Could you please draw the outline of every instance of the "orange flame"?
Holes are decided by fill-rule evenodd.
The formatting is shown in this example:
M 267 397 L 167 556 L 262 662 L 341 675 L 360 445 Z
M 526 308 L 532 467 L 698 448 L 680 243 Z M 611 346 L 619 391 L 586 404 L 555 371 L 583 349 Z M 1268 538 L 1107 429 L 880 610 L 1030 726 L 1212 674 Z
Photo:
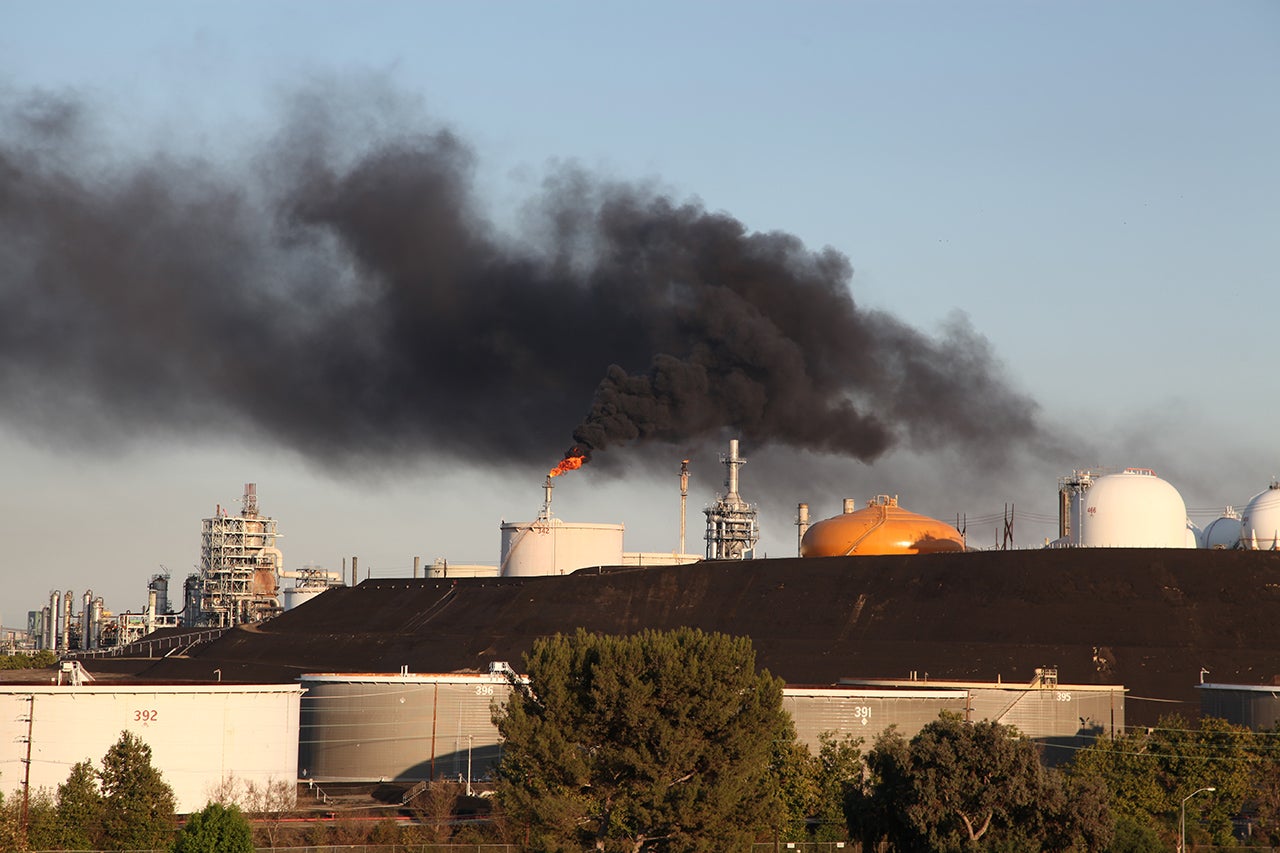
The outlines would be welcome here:
M 586 459 L 585 455 L 571 455 L 562 460 L 557 466 L 551 469 L 548 475 L 550 477 L 555 477 L 573 470 L 577 470 L 585 463 Z

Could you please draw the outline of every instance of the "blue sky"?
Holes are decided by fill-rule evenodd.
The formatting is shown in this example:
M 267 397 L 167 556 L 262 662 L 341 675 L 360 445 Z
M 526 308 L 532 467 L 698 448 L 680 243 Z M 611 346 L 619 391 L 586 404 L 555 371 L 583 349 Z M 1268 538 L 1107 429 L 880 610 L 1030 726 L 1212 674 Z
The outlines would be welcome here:
M 0 96 L 66 92 L 94 106 L 105 164 L 166 149 L 216 161 L 239 158 L 270 130 L 285 98 L 304 84 L 361 93 L 371 80 L 474 150 L 476 190 L 496 226 L 512 228 L 555 164 L 574 163 L 600 178 L 641 183 L 735 216 L 753 231 L 784 231 L 849 257 L 854 299 L 933 336 L 958 311 L 989 343 L 1012 385 L 1037 400 L 1044 420 L 1071 435 L 1072 466 L 1155 467 L 1207 522 L 1214 507 L 1242 504 L 1280 472 L 1273 348 L 1280 301 L 1274 258 L 1280 224 L 1280 6 L 1269 2 L 587 4 L 12 2 L 0 6 Z M 456 562 L 497 562 L 499 520 L 533 517 L 541 501 L 541 469 L 476 470 L 454 458 L 412 458 L 398 474 L 336 472 L 249 435 L 168 433 L 131 441 L 74 442 L 21 429 L 0 420 L 0 532 L 5 586 L 0 621 L 15 626 L 54 589 L 93 587 L 116 611 L 141 607 L 147 576 L 165 566 L 180 580 L 198 560 L 199 520 L 258 481 L 263 511 L 279 519 L 286 564 L 337 567 L 347 555 L 384 574 L 442 555 Z M 899 493 L 905 506 L 943 518 L 999 514 L 1010 500 L 1028 515 L 1022 545 L 1054 534 L 1033 518 L 1052 514 L 1060 460 L 1021 460 L 1014 470 L 992 471 L 954 454 L 892 453 L 872 465 L 832 461 L 806 488 L 766 486 L 796 459 L 744 445 L 743 494 L 761 505 L 766 552 L 794 553 L 794 504 L 808 500 L 818 518 L 838 512 L 840 498 Z M 675 546 L 678 457 L 670 470 L 618 480 L 585 474 L 557 489 L 556 513 L 569 520 L 626 522 L 628 550 L 667 550 Z M 712 462 L 694 472 L 692 531 L 723 475 Z

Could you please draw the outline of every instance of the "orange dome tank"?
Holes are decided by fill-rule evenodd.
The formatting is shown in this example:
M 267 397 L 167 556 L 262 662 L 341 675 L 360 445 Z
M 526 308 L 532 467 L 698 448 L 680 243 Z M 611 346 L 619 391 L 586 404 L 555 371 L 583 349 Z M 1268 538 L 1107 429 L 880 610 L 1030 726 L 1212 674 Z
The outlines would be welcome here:
M 881 495 L 868 502 L 867 508 L 826 519 L 811 526 L 801 539 L 800 552 L 802 557 L 858 555 L 917 554 L 965 551 L 963 538 L 956 528 L 943 522 L 900 508 L 895 497 Z

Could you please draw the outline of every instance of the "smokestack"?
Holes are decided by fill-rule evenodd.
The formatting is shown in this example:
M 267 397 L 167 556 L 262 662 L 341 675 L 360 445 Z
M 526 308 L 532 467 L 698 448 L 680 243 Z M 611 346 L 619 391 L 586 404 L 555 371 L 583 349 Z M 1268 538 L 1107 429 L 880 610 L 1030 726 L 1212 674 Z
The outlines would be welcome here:
M 413 578 L 416 579 L 420 577 L 420 557 L 416 555 L 413 559 Z
M 351 585 L 354 587 L 358 585 L 358 557 L 353 556 L 351 562 L 352 571 L 351 575 L 352 581 Z
M 797 556 L 800 556 L 800 547 L 805 534 L 809 527 L 809 507 L 807 503 L 801 502 L 797 508 L 797 526 L 798 530 L 797 549 Z
M 256 483 L 246 483 L 244 489 L 244 494 L 242 500 L 243 509 L 241 514 L 245 517 L 255 517 L 259 516 L 258 501 L 256 490 Z
M 690 474 L 689 467 L 690 460 L 685 459 L 681 461 L 680 478 L 680 493 L 681 497 L 680 522 L 679 554 L 684 555 L 686 546 L 686 530 L 688 483 Z
M 548 520 L 552 517 L 551 508 L 553 484 L 551 475 L 545 479 L 544 486 L 544 502 L 540 513 L 539 518 Z

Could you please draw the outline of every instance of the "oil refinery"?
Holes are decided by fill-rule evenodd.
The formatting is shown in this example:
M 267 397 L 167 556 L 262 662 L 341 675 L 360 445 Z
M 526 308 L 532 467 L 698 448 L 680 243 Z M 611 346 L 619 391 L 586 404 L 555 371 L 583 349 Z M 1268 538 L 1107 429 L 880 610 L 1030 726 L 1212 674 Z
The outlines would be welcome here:
M 541 508 L 531 521 L 500 522 L 496 560 L 491 565 L 459 564 L 440 558 L 409 576 L 360 579 L 353 556 L 350 574 L 311 566 L 286 571 L 278 522 L 259 509 L 256 484 L 246 484 L 239 514 L 218 507 L 200 526 L 200 571 L 185 579 L 182 611 L 172 610 L 168 574 L 152 576 L 141 613 L 110 615 L 100 598 L 58 591 L 29 619 L 33 641 L 96 680 L 34 688 L 11 680 L 0 692 L 12 702 L 58 703 L 61 693 L 78 691 L 77 713 L 163 739 L 162 721 L 195 714 L 183 704 L 269 706 L 253 713 L 284 721 L 278 734 L 302 781 L 480 779 L 501 756 L 488 708 L 505 693 L 536 638 L 579 629 L 610 634 L 689 627 L 751 637 L 759 665 L 785 680 L 784 702 L 811 749 L 825 730 L 871 738 L 891 724 L 910 734 L 942 710 L 1014 724 L 1044 745 L 1046 761 L 1060 760 L 1094 737 L 1153 722 L 1164 713 L 1227 713 L 1239 720 L 1274 720 L 1280 628 L 1272 614 L 1280 599 L 1280 485 L 1271 482 L 1238 512 L 1229 507 L 1203 530 L 1191 523 L 1178 489 L 1147 468 L 1075 470 L 1057 482 L 1058 537 L 1035 549 L 977 549 L 967 542 L 962 527 L 908 510 L 895 494 L 843 500 L 840 514 L 811 522 L 808 502 L 797 504 L 796 557 L 764 558 L 754 554 L 761 530 L 739 471 L 746 462 L 735 440 L 723 456 L 724 486 L 705 507 L 705 552 L 686 549 L 688 464 L 680 465 L 680 546 L 669 553 L 627 551 L 624 523 L 563 521 L 553 513 L 554 477 L 545 478 Z M 15 734 L 13 744 L 40 744 L 55 771 L 74 758 L 60 754 L 46 734 Z M 209 746 L 203 764 L 220 767 L 241 761 L 235 740 Z M 0 756 L 0 774 L 24 760 L 17 745 Z M 129 719 L 139 701 L 160 716 Z M 278 757 L 258 774 L 283 772 Z M 122 704 L 114 688 L 142 698 Z M 171 685 L 206 685 L 191 695 Z

